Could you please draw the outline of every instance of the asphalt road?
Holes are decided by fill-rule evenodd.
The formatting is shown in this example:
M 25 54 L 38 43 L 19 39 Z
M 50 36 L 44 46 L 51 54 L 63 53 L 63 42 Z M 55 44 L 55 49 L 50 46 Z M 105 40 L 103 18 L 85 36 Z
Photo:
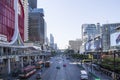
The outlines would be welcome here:
M 71 62 L 64 57 L 53 57 L 52 59 L 51 57 L 50 63 L 51 61 L 51 66 L 49 68 L 45 68 L 42 73 L 42 80 L 80 80 L 80 70 L 78 66 L 74 63 Z M 37 73 L 32 76 L 28 79 L 26 80 L 36 80 L 35 77 L 36 74 L 40 72 L 38 69 Z M 56 69 L 57 66 L 61 67 L 59 68 L 61 69 Z M 63 64 L 66 64 L 66 67 L 63 67 Z

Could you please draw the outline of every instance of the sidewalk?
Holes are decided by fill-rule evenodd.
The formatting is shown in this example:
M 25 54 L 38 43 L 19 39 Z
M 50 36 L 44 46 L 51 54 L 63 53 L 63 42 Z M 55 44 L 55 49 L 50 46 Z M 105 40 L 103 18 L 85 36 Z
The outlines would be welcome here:
M 111 80 L 113 79 L 102 72 L 101 71 L 97 71 L 94 69 L 92 68 L 91 70 L 91 66 L 88 66 L 88 67 L 84 64 L 81 65 L 86 69 L 84 70 L 88 71 L 94 78 L 95 79 L 99 78 L 97 79 L 102 80 Z

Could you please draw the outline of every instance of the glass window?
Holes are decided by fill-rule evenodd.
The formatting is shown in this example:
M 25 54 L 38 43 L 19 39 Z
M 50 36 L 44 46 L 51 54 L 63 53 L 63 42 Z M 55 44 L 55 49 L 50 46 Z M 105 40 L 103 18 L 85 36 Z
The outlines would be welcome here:
M 2 23 L 2 15 L 0 13 L 0 23 Z
M 7 19 L 7 26 L 10 26 L 10 19 Z
M 4 15 L 4 25 L 6 26 L 7 25 L 6 21 L 6 17 Z
M 2 28 L 1 34 L 3 34 L 3 29 L 4 25 L 3 24 L 1 28 Z
M 0 34 L 2 30 L 1 22 L 0 25 Z
M 2 23 L 4 24 L 5 20 L 4 22 L 4 15 L 3 18 L 2 22 L 3 21 Z

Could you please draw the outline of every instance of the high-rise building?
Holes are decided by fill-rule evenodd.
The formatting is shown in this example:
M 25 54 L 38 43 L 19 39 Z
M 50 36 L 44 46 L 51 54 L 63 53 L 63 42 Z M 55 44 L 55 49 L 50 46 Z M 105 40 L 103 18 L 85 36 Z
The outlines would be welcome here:
M 28 0 L 29 3 L 29 7 L 33 9 L 36 8 L 37 8 L 37 0 Z
M 47 24 L 45 20 L 44 23 L 44 34 L 45 38 L 44 36 L 45 40 L 44 38 L 45 42 L 45 45 L 49 43 L 48 42 L 47 38 L 48 40 L 47 35 Z
M 0 42 L 5 42 L 5 44 L 10 44 L 14 45 L 13 44 L 17 45 L 23 43 L 24 39 L 24 11 L 23 6 L 21 0 L 0 0 L 0 10 L 1 8 L 0 15 Z
M 79 52 L 82 53 L 80 52 L 84 53 L 83 52 L 91 50 L 93 47 L 90 45 L 93 44 L 94 41 L 91 42 L 91 40 L 95 38 L 99 33 L 100 35 L 101 29 L 100 23 L 97 23 L 97 25 L 93 24 L 83 24 L 82 26 L 82 30 L 81 28 L 82 32 L 81 30 L 82 34 L 82 41 L 83 43 L 81 47 L 80 48 L 80 49 L 84 49 L 84 51 Z M 90 41 L 90 42 L 89 43 L 89 41 Z
M 25 15 L 23 16 L 25 17 L 24 22 L 24 41 L 28 41 L 28 20 L 29 22 L 28 17 L 28 8 L 29 4 L 28 6 L 28 0 L 23 0 L 22 4 L 23 2 L 24 12 Z
M 54 45 L 54 49 L 57 50 L 58 50 L 58 47 L 56 42 Z
M 7 42 L 11 41 L 12 38 L 14 33 L 15 26 L 14 21 L 15 23 L 15 17 L 14 4 L 14 0 L 11 0 L 11 2 L 9 4 L 8 1 L 0 0 L 0 10 L 1 8 L 0 15 L 0 41 L 6 41 L 4 42 L 9 41 Z M 7 4 L 8 2 L 8 6 Z
M 72 49 L 77 53 L 79 53 L 80 47 L 82 44 L 82 43 L 81 39 L 77 39 L 75 40 L 70 40 L 69 43 L 70 49 Z
M 110 23 L 112 24 L 108 23 L 110 24 L 103 24 L 102 27 L 102 42 L 103 46 L 102 44 L 103 51 L 108 51 L 110 48 L 110 34 L 114 32 L 115 31 L 115 27 L 116 29 L 119 25 L 120 27 L 120 23 Z
M 54 37 L 51 33 L 50 36 L 50 43 L 54 43 Z
M 53 50 L 54 48 L 54 37 L 51 33 L 50 35 L 50 46 Z
M 93 38 L 97 33 L 97 28 L 95 24 L 83 24 L 82 27 L 82 40 L 86 42 L 87 41 Z
M 29 41 L 36 42 L 41 43 L 39 44 L 44 44 L 45 38 L 45 23 L 44 16 L 44 12 L 42 8 L 40 9 L 36 9 L 38 8 L 34 9 L 30 12 L 29 13 L 29 30 L 28 28 L 29 32 Z
M 96 27 L 97 29 L 97 34 L 100 34 L 102 31 L 100 23 L 97 23 Z

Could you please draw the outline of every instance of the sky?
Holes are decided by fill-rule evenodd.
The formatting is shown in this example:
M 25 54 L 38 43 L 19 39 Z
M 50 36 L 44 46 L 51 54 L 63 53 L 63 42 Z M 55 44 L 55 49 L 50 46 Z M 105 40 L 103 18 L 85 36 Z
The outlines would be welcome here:
M 38 5 L 37 3 L 38 8 L 42 8 L 44 9 L 44 13 L 45 17 L 44 17 L 47 24 L 47 35 L 49 39 L 50 35 L 48 34 L 52 33 L 53 34 L 55 43 L 57 43 L 58 47 L 61 49 L 67 48 L 70 39 L 71 40 L 75 40 L 81 38 L 81 25 L 84 24 L 95 24 L 99 22 L 102 26 L 102 24 L 111 23 L 120 23 L 120 0 L 38 0 Z

